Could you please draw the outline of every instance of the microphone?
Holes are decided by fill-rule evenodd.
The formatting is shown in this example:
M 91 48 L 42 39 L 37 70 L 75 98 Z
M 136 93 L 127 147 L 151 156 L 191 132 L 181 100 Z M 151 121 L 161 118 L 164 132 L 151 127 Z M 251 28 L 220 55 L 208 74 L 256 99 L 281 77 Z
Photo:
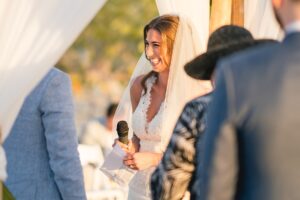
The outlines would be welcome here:
M 119 141 L 122 143 L 127 145 L 129 143 L 128 138 L 128 129 L 129 131 L 128 125 L 126 121 L 120 121 L 117 123 L 117 127 L 116 130 L 119 137 Z

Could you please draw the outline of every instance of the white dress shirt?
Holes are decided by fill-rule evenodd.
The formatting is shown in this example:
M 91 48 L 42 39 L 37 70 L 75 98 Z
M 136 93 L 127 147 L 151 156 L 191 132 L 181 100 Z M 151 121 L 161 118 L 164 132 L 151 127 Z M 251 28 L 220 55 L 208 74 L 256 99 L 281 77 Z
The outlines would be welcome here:
M 287 25 L 285 28 L 286 35 L 296 32 L 300 32 L 300 20 L 296 20 L 298 21 L 295 21 Z

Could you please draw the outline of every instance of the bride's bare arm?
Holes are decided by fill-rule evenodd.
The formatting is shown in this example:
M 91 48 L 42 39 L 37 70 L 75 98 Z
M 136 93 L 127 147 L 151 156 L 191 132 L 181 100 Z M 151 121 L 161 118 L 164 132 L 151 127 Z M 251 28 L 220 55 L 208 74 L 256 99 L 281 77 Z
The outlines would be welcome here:
M 138 77 L 137 77 L 134 81 L 130 89 L 130 95 L 132 107 L 132 112 L 134 112 L 136 108 L 137 107 L 141 97 L 143 89 L 141 83 L 142 80 L 144 76 L 143 75 Z
M 137 77 L 134 81 L 130 89 L 130 93 L 132 108 L 132 112 L 134 112 L 136 108 L 137 107 L 141 97 L 143 89 L 141 85 L 141 82 L 144 76 L 142 74 L 141 76 Z M 132 138 L 132 142 L 131 146 L 132 146 L 130 151 L 133 153 L 138 152 L 140 147 L 140 141 L 138 137 L 134 134 Z
M 141 83 L 143 76 L 138 76 L 134 81 L 130 89 L 130 96 L 131 100 L 132 110 L 134 112 L 139 102 L 142 92 L 142 88 Z M 139 151 L 140 144 L 138 143 L 140 142 L 137 136 L 134 134 L 131 140 L 128 145 L 122 143 L 117 140 L 119 139 L 115 139 L 115 141 L 113 145 L 118 144 L 125 152 L 133 154 L 134 153 Z

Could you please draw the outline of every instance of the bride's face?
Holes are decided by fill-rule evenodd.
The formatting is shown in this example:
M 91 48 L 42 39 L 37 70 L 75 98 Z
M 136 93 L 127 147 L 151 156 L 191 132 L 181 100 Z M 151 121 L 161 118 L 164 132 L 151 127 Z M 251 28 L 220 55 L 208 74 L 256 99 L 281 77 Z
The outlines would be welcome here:
M 167 46 L 163 41 L 161 34 L 156 30 L 155 29 L 151 29 L 147 32 L 147 36 L 145 42 L 145 49 L 146 55 L 152 66 L 153 71 L 158 72 L 162 72 L 169 69 L 169 65 L 171 58 L 170 54 L 168 56 Z

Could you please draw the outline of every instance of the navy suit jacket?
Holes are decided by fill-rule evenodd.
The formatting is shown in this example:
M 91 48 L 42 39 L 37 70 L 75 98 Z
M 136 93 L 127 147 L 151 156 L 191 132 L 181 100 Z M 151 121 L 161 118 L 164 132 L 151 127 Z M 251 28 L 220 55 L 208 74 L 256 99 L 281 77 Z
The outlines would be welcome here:
M 77 200 L 86 199 L 85 194 L 83 181 L 82 170 L 77 149 L 77 142 L 74 121 L 74 109 L 72 99 L 70 80 L 66 74 L 54 68 L 45 77 L 26 99 L 14 124 L 11 132 L 4 144 L 7 158 L 7 167 L 8 177 L 5 183 L 17 200 L 56 200 L 60 199 Z
M 205 152 L 203 164 L 201 189 L 200 193 L 203 200 L 209 199 L 222 200 L 234 199 L 245 200 L 285 200 L 300 199 L 300 135 L 299 131 L 300 123 L 300 33 L 293 33 L 288 35 L 282 43 L 260 47 L 233 56 L 222 61 L 218 69 L 216 88 L 211 106 L 208 122 L 208 129 L 205 140 Z

